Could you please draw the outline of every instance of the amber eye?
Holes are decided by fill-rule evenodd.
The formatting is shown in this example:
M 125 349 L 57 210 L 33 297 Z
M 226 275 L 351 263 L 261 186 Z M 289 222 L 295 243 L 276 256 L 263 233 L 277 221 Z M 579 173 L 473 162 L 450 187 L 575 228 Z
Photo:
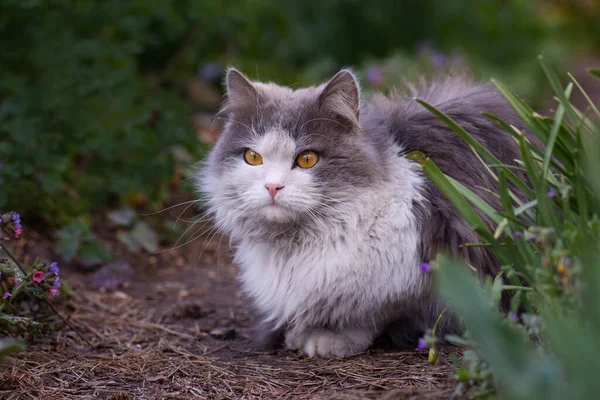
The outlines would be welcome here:
M 250 165 L 255 166 L 263 164 L 263 160 L 261 155 L 254 151 L 250 149 L 247 149 L 244 154 L 244 159 L 246 163 Z
M 301 168 L 307 169 L 312 167 L 317 163 L 319 159 L 319 155 L 315 152 L 311 150 L 306 150 L 299 154 L 296 159 L 296 164 Z

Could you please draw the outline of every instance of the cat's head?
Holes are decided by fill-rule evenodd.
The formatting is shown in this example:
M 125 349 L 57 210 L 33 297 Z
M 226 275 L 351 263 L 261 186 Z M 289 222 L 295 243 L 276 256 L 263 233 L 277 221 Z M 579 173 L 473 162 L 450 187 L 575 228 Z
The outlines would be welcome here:
M 219 227 L 228 233 L 253 230 L 266 233 L 273 229 L 292 224 L 312 224 L 316 227 L 328 218 L 337 219 L 340 215 L 351 213 L 352 209 L 348 204 L 362 191 L 375 185 L 381 175 L 381 167 L 376 152 L 366 144 L 360 126 L 360 90 L 355 76 L 348 70 L 342 70 L 326 83 L 319 86 L 294 90 L 271 83 L 252 82 L 236 69 L 229 69 L 226 80 L 227 100 L 218 116 L 225 121 L 224 128 L 204 167 L 199 180 L 200 190 L 206 197 Z

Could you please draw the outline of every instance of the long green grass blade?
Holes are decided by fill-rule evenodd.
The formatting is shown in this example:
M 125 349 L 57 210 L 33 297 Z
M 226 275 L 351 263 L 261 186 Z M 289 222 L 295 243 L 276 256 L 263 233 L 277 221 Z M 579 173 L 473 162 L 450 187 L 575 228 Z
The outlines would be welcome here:
M 549 136 L 545 151 L 543 164 L 542 169 L 542 175 L 543 179 L 546 179 L 549 169 L 551 160 L 553 156 L 553 152 L 556 141 L 562 122 L 565 111 L 565 108 L 561 102 L 556 112 L 552 129 Z M 570 93 L 572 89 L 572 83 L 566 90 L 570 97 Z
M 479 236 L 483 240 L 491 244 L 495 254 L 501 263 L 508 264 L 511 258 L 509 253 L 494 239 L 493 234 L 484 221 L 475 211 L 473 207 L 443 173 L 431 159 L 427 158 L 421 152 L 412 152 L 408 157 L 419 162 L 424 171 L 431 180 L 442 192 L 460 213 L 470 226 Z
M 593 111 L 599 121 L 600 121 L 600 111 L 596 106 L 587 93 L 571 73 L 567 74 L 571 79 L 574 84 L 575 84 L 586 100 L 589 103 L 590 107 Z
M 566 112 L 570 119 L 573 124 L 578 120 L 577 116 L 572 107 L 569 98 L 565 95 L 565 91 L 559 79 L 553 71 L 548 67 L 544 61 L 543 56 L 538 56 L 539 60 L 543 70 L 547 77 L 550 84 L 556 95 L 559 99 L 560 103 L 564 106 Z
M 431 112 L 456 133 L 482 157 L 489 163 L 496 164 L 501 164 L 501 162 L 484 147 L 478 142 L 465 130 L 461 127 L 452 119 L 432 105 L 420 99 L 414 99 Z M 534 195 L 532 189 L 519 178 L 518 178 L 516 174 L 511 171 L 507 171 L 508 179 L 527 195 L 533 197 Z
M 478 196 L 472 191 L 458 181 L 446 175 L 446 178 L 453 184 L 460 194 L 464 196 L 468 200 L 475 206 L 487 215 L 493 221 L 498 224 L 502 221 L 502 216 L 491 206 Z

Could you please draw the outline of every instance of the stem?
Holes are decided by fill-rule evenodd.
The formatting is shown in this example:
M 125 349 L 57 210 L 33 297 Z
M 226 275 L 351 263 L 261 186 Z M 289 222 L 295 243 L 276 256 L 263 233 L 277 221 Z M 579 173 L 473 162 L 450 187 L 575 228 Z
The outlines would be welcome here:
M 0 243 L 0 246 L 4 251 L 12 260 L 19 268 L 24 275 L 28 275 L 22 266 L 13 256 L 4 245 L 3 243 Z
M 441 313 L 438 317 L 432 331 L 433 336 L 435 336 L 437 331 L 437 328 L 441 320 L 448 308 L 446 307 Z
M 533 288 L 529 287 L 518 286 L 512 285 L 504 285 L 502 288 L 502 290 L 516 290 L 529 291 L 533 291 Z
M 58 317 L 70 328 L 88 345 L 92 348 L 95 348 L 73 325 L 61 315 L 51 302 L 47 299 L 43 299 L 45 302 Z M 27 276 L 27 274 L 22 266 L 14 257 L 2 243 L 0 243 L 0 246 L 4 251 L 13 261 L 19 268 L 23 274 Z

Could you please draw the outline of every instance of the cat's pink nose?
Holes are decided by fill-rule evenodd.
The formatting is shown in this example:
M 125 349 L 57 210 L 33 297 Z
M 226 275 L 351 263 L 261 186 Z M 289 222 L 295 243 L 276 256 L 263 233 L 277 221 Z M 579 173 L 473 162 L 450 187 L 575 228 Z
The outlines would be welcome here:
M 284 186 L 280 184 L 272 183 L 267 183 L 266 182 L 265 187 L 268 191 L 272 199 L 274 199 L 278 191 L 282 189 Z

